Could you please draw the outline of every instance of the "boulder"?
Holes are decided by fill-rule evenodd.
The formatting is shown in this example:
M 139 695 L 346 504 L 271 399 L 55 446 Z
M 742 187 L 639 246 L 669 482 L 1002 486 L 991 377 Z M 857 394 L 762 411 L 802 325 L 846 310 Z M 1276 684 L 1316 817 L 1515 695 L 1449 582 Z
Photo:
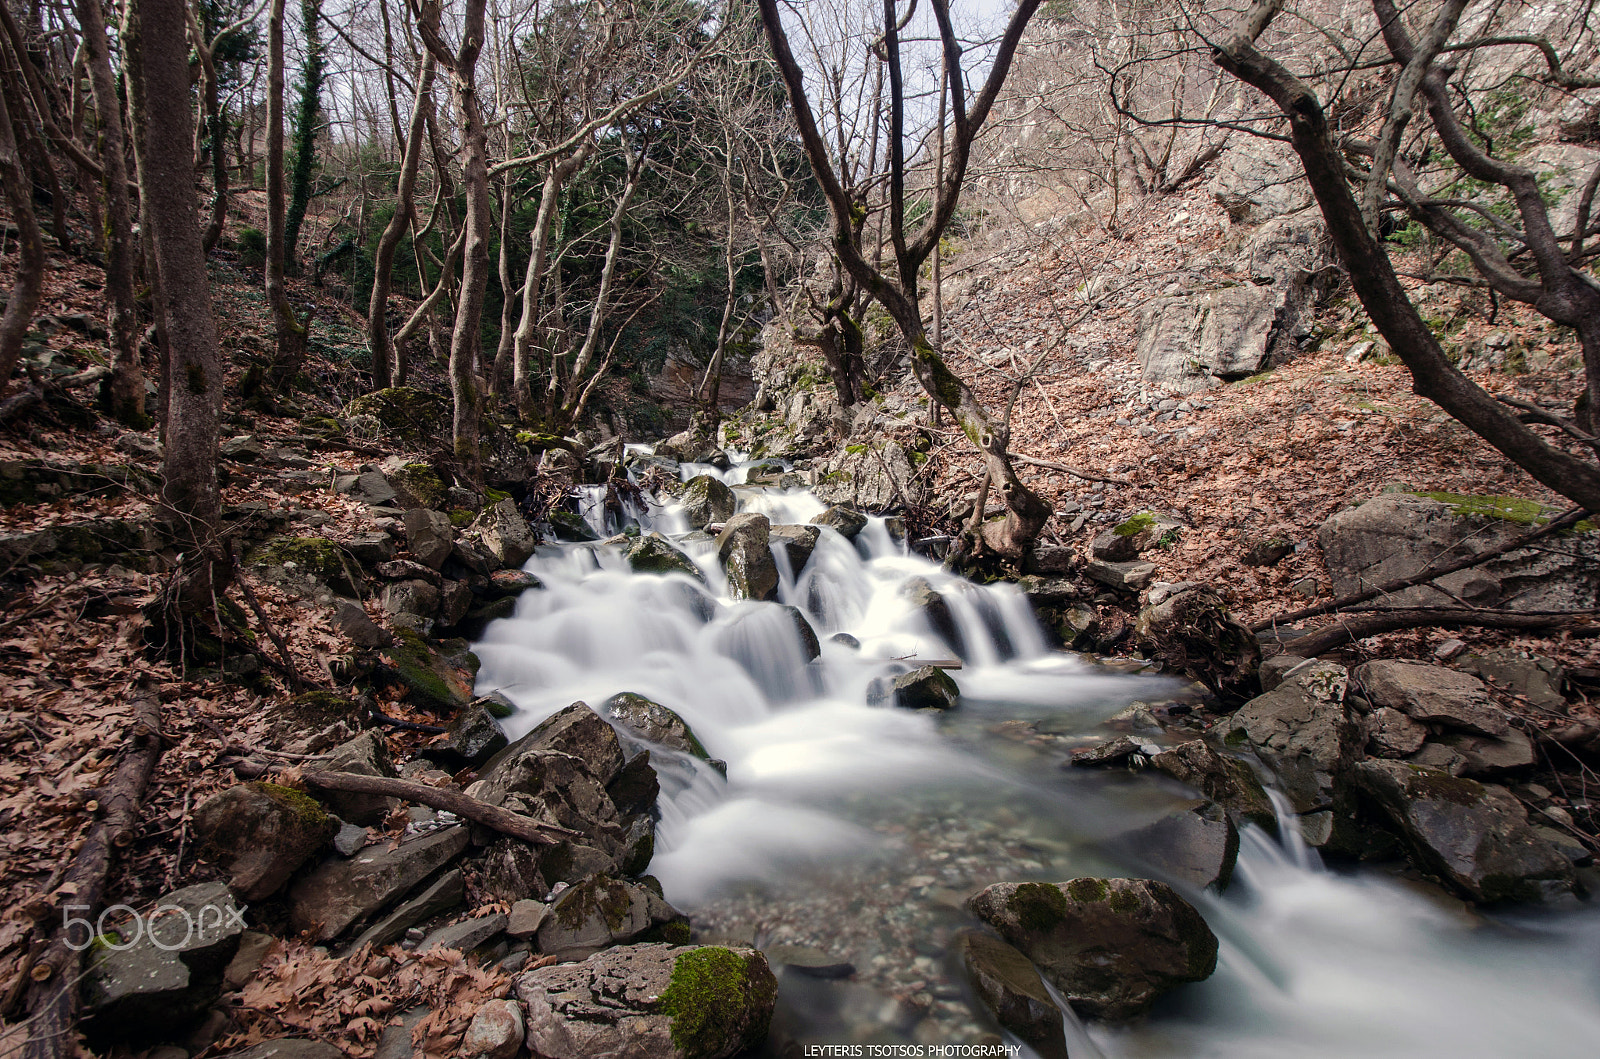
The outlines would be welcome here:
M 410 839 L 393 848 L 387 845 L 368 846 L 352 858 L 333 857 L 300 879 L 290 888 L 290 927 L 294 932 L 311 931 L 320 941 L 335 939 L 352 925 L 379 910 L 463 852 L 469 843 L 468 828 L 458 825 L 440 828 Z
M 417 924 L 460 906 L 465 901 L 465 883 L 462 871 L 452 867 L 433 880 L 419 885 L 409 896 L 356 937 L 349 947 L 350 952 L 366 946 L 377 948 L 399 941 L 406 931 Z
M 705 579 L 703 573 L 687 554 L 677 548 L 659 533 L 650 532 L 640 536 L 627 548 L 626 557 L 631 568 L 636 572 L 661 574 L 682 573 L 702 583 Z
M 849 540 L 853 540 L 867 524 L 867 517 L 852 509 L 838 505 L 832 505 L 811 520 L 812 524 L 831 528 Z
M 931 584 L 926 578 L 918 576 L 908 579 L 901 587 L 900 592 L 907 600 L 914 612 L 920 614 L 935 634 L 939 636 L 958 658 L 963 656 L 966 644 L 947 600 Z
M 1156 998 L 1179 984 L 1203 980 L 1215 970 L 1219 941 L 1196 910 L 1165 883 L 1140 879 L 1077 878 L 1060 883 L 1000 883 L 989 886 L 971 898 L 967 907 L 1023 952 L 1083 1016 L 1122 1021 L 1144 1012 Z
M 1124 767 L 1132 765 L 1134 756 L 1145 752 L 1147 746 L 1127 736 L 1121 736 L 1088 748 L 1073 749 L 1068 762 L 1071 766 L 1087 768 Z
M 551 904 L 549 912 L 536 933 L 537 950 L 564 961 L 584 959 L 600 950 L 635 940 L 673 940 L 685 943 L 690 937 L 686 918 L 648 887 L 598 874 L 588 877 L 563 891 Z
M 451 406 L 447 399 L 431 393 L 408 387 L 395 387 L 376 391 L 354 398 L 343 408 L 343 419 L 370 418 L 380 430 L 412 451 L 432 448 L 450 436 Z
M 465 953 L 474 951 L 504 932 L 509 919 L 505 913 L 486 914 L 469 916 L 437 928 L 427 935 L 418 943 L 416 951 L 425 952 L 435 948 L 458 950 Z
M 1207 798 L 1223 806 L 1237 816 L 1271 831 L 1276 825 L 1276 813 L 1270 799 L 1250 766 L 1239 759 L 1221 754 L 1203 740 L 1196 739 L 1162 751 L 1150 758 L 1150 766 L 1199 791 Z
M 767 516 L 757 513 L 741 513 L 730 516 L 717 539 L 718 556 L 728 577 L 730 594 L 736 599 L 775 600 L 779 581 L 776 565 L 769 544 L 770 522 Z
M 944 711 L 955 708 L 960 702 L 959 686 L 947 673 L 935 666 L 922 666 L 910 672 L 895 676 L 881 692 L 881 701 L 887 701 L 900 708 L 916 710 L 929 709 Z M 869 691 L 869 700 L 874 697 Z
M 1034 966 L 1022 952 L 998 938 L 971 930 L 958 934 L 955 946 L 976 993 L 1001 1026 L 1048 1055 L 1066 1055 L 1062 1014 Z
M 715 439 L 704 432 L 691 429 L 683 431 L 657 443 L 654 447 L 654 454 L 683 463 L 709 463 L 719 451 Z
M 501 999 L 486 1002 L 479 1006 L 468 1027 L 459 1049 L 460 1054 L 468 1059 L 513 1059 L 521 1047 L 525 1031 L 525 1023 L 522 1006 L 513 1000 Z
M 1311 196 L 1298 161 L 1285 144 L 1248 138 L 1234 143 L 1224 152 L 1207 184 L 1207 190 L 1234 222 L 1256 224 L 1300 210 L 1311 204 Z
M 168 894 L 136 918 L 107 928 L 122 947 L 96 946 L 83 982 L 84 1025 L 92 1040 L 113 1037 L 118 1041 L 166 1039 L 202 1014 L 221 994 L 226 968 L 237 950 L 244 928 L 243 913 L 223 882 L 200 883 Z M 74 943 L 88 939 L 72 937 Z
M 921 501 L 924 487 L 907 452 L 898 442 L 886 440 L 850 445 L 837 450 L 818 468 L 813 489 L 817 497 L 826 503 L 880 512 L 895 507 L 914 505 Z
M 1526 655 L 1513 649 L 1501 648 L 1467 656 L 1459 663 L 1461 667 L 1500 688 L 1525 698 L 1537 708 L 1551 713 L 1565 715 L 1569 708 L 1561 690 L 1565 677 L 1562 667 L 1552 659 L 1535 655 Z
M 1431 565 L 1482 553 L 1526 533 L 1532 523 L 1552 514 L 1533 502 L 1507 497 L 1395 493 L 1382 495 L 1329 518 L 1317 531 L 1336 597 L 1361 592 L 1388 581 L 1416 575 Z M 1457 605 L 1457 599 L 1518 611 L 1564 611 L 1600 609 L 1600 580 L 1593 573 L 1600 561 L 1600 531 L 1562 533 L 1557 547 L 1542 545 L 1512 551 L 1475 566 L 1436 579 L 1436 587 L 1420 585 L 1385 594 L 1361 606 L 1376 609 Z
M 555 507 L 547 513 L 547 520 L 553 534 L 559 540 L 569 542 L 591 542 L 598 541 L 600 537 L 577 512 Z
M 392 646 L 393 638 L 389 632 L 373 622 L 361 604 L 348 600 L 341 600 L 335 605 L 334 626 L 358 647 L 377 648 Z
M 381 467 L 396 495 L 395 503 L 404 509 L 423 508 L 443 508 L 449 501 L 449 491 L 435 470 L 427 463 L 409 462 L 396 455 L 385 461 Z
M 199 854 L 229 874 L 229 888 L 245 901 L 261 901 L 279 889 L 291 874 L 327 843 L 338 830 L 338 823 L 312 798 L 300 791 L 268 783 L 254 782 L 236 785 L 209 798 L 194 811 L 193 823 Z
M 473 703 L 462 708 L 448 725 L 443 741 L 426 748 L 421 752 L 428 758 L 455 771 L 465 767 L 475 767 L 483 764 L 508 745 L 509 741 L 492 714 L 481 704 Z
M 1355 782 L 1399 831 L 1419 868 L 1436 876 L 1448 888 L 1470 900 L 1486 903 L 1538 900 L 1570 892 L 1574 885 L 1572 864 L 1564 853 L 1535 834 L 1522 803 L 1506 789 L 1408 763 L 1370 760 L 1355 766 Z
M 440 589 L 424 580 L 406 580 L 391 583 L 384 588 L 381 599 L 384 609 L 394 624 L 405 630 L 423 634 L 431 631 L 440 608 L 441 596 Z
M 800 574 L 811 556 L 820 537 L 820 528 L 814 525 L 777 525 L 770 528 L 770 540 L 782 549 L 788 560 L 790 571 L 796 578 Z
M 404 520 L 409 548 L 418 561 L 437 571 L 450 555 L 453 547 L 454 529 L 448 516 L 443 512 L 421 507 L 411 507 L 405 511 Z
M 719 479 L 709 475 L 700 475 L 690 479 L 684 486 L 680 498 L 687 521 L 692 529 L 704 529 L 707 525 L 726 522 L 737 510 L 737 500 L 732 490 Z
M 690 727 L 675 711 L 643 696 L 628 691 L 614 696 L 605 703 L 605 711 L 613 722 L 622 725 L 646 741 L 708 761 L 709 755 Z
M 1505 714 L 1490 700 L 1481 680 L 1448 668 L 1386 660 L 1362 664 L 1350 672 L 1351 679 L 1375 706 L 1395 709 L 1416 721 L 1436 723 L 1460 730 L 1491 736 L 1503 736 L 1509 729 Z
M 445 580 L 440 589 L 440 598 L 438 621 L 441 626 L 448 627 L 456 626 L 469 612 L 473 607 L 476 597 L 469 582 L 458 580 Z
M 397 774 L 386 744 L 379 733 L 366 732 L 336 747 L 320 765 L 321 769 L 367 776 L 394 778 Z M 387 796 L 352 792 L 327 790 L 319 792 L 319 797 L 342 819 L 364 827 L 380 825 L 396 802 Z
M 483 545 L 500 565 L 514 570 L 521 567 L 534 552 L 537 540 L 533 530 L 513 500 L 508 498 L 500 500 L 480 515 L 477 524 Z
M 543 902 L 531 899 L 522 899 L 513 903 L 509 912 L 506 930 L 508 937 L 518 940 L 534 937 L 549 912 L 549 906 Z
M 1421 748 L 1428 734 L 1427 726 L 1412 719 L 1399 710 L 1388 707 L 1382 707 L 1374 710 L 1369 728 L 1369 750 L 1375 756 L 1383 758 L 1403 758 L 1415 753 Z
M 541 968 L 518 977 L 513 988 L 527 1010 L 526 1044 L 533 1054 L 550 1059 L 588 1059 L 597 1055 L 616 1059 L 727 1059 L 759 1044 L 766 1034 L 776 1000 L 777 982 L 763 955 L 755 950 L 713 946 L 685 947 L 651 943 L 604 951 L 580 963 Z
M 1153 299 L 1143 307 L 1138 325 L 1135 354 L 1143 370 L 1144 384 L 1183 395 L 1216 386 L 1216 380 L 1239 380 L 1265 368 L 1280 338 L 1276 324 L 1282 296 L 1274 288 L 1245 284 L 1176 297 Z
M 1458 775 L 1476 778 L 1499 776 L 1531 768 L 1538 758 L 1535 749 L 1527 734 L 1515 729 L 1511 729 L 1502 736 L 1494 737 L 1461 732 L 1449 733 L 1437 737 L 1436 742 L 1460 757 L 1460 763 L 1450 770 Z
M 1157 569 L 1154 563 L 1142 561 L 1114 562 L 1091 560 L 1085 566 L 1084 573 L 1094 580 L 1113 588 L 1129 592 L 1137 592 L 1153 579 Z
M 480 660 L 460 640 L 431 643 L 412 629 L 400 629 L 393 646 L 379 652 L 378 657 L 384 668 L 384 675 L 405 687 L 413 700 L 438 712 L 450 714 L 474 699 L 473 687 Z
M 1363 729 L 1344 699 L 1349 677 L 1344 667 L 1320 660 L 1303 669 L 1274 690 L 1247 702 L 1224 723 L 1228 742 L 1248 743 L 1277 777 L 1279 785 L 1297 812 L 1311 812 L 1332 806 L 1341 793 L 1342 775 L 1356 759 L 1365 741 Z
M 1111 562 L 1121 562 L 1131 560 L 1146 551 L 1169 544 L 1186 528 L 1183 523 L 1168 515 L 1149 511 L 1142 511 L 1122 522 L 1099 533 L 1092 542 L 1091 549 L 1094 558 Z
M 1117 836 L 1106 843 L 1114 854 L 1146 864 L 1160 876 L 1196 890 L 1211 889 L 1219 893 L 1226 889 L 1233 873 L 1239 846 L 1238 831 L 1228 815 L 1217 803 L 1201 800 L 1169 813 L 1141 828 Z

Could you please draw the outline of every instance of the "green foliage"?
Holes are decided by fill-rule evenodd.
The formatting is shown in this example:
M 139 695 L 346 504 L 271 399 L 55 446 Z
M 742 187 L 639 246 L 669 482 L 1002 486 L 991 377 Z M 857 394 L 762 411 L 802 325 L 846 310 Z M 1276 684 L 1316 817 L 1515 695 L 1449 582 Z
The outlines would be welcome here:
M 250 270 L 259 270 L 265 267 L 266 256 L 266 246 L 265 233 L 251 226 L 238 229 L 234 240 L 241 267 Z

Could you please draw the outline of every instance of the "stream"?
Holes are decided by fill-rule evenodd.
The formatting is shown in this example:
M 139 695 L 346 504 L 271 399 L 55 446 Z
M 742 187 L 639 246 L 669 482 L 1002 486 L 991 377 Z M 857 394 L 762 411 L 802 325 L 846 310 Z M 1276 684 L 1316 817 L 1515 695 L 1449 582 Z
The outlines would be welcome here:
M 784 1043 L 937 1046 L 992 1040 L 996 1025 L 972 995 L 950 943 L 957 931 L 978 925 L 961 904 L 972 891 L 995 882 L 1154 874 L 1135 860 L 1108 856 L 1101 843 L 1182 805 L 1193 793 L 1159 775 L 1060 769 L 1067 747 L 1108 734 L 1102 724 L 1134 702 L 1169 703 L 1182 685 L 1053 651 L 1016 586 L 972 584 L 909 552 L 892 523 L 875 517 L 853 542 L 826 527 L 805 568 L 792 571 L 779 547 L 779 602 L 801 609 L 822 641 L 822 656 L 810 664 L 793 618 L 777 604 L 731 600 L 709 535 L 694 533 L 673 501 L 609 513 L 589 486 L 584 518 L 603 537 L 631 524 L 672 537 L 705 574 L 705 586 L 684 575 L 633 574 L 617 545 L 543 545 L 524 567 L 547 586 L 522 595 L 514 617 L 492 623 L 479 644 L 478 694 L 502 690 L 519 708 L 504 724 L 512 739 L 578 699 L 597 706 L 623 690 L 648 696 L 682 715 L 727 776 L 696 758 L 652 748 L 662 787 L 653 873 L 671 902 L 692 917 L 696 941 L 813 948 L 855 970 L 834 981 L 784 971 L 768 1054 Z M 1432 890 L 1375 873 L 1326 870 L 1285 821 L 1281 843 L 1247 826 L 1232 883 L 1223 897 L 1182 888 L 1222 942 L 1216 974 L 1166 996 L 1145 1020 L 1125 1028 L 1065 1021 L 1072 1057 L 1575 1056 L 1594 1053 L 1600 1038 L 1600 910 L 1477 913 Z M 945 597 L 961 636 L 960 707 L 943 715 L 867 705 L 873 680 L 957 655 L 902 593 L 919 576 Z M 766 513 L 774 525 L 806 522 L 825 508 L 808 490 L 744 486 L 748 463 L 728 471 L 686 463 L 681 475 L 712 474 L 733 486 L 742 510 Z M 1191 731 L 1139 736 L 1158 744 L 1196 737 Z

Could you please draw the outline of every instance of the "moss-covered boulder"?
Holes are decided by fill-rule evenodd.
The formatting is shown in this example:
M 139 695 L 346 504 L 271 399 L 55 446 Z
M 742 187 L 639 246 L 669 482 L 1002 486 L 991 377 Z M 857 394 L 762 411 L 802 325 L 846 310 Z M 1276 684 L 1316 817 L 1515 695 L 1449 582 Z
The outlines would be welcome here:
M 193 823 L 201 857 L 218 865 L 229 877 L 229 887 L 242 901 L 261 901 L 277 891 L 293 873 L 334 836 L 339 827 L 316 800 L 300 791 L 260 781 L 234 786 L 204 801 L 195 812 Z
M 874 685 L 875 691 L 869 691 L 869 698 L 905 709 L 918 710 L 929 709 L 943 711 L 955 708 L 960 702 L 960 688 L 949 675 L 937 666 L 920 667 Z
M 404 508 L 421 508 L 436 509 L 444 506 L 447 499 L 447 486 L 434 469 L 426 463 L 395 461 L 385 466 L 385 474 L 391 486 L 395 490 L 397 502 Z
M 636 539 L 628 548 L 626 557 L 632 569 L 641 573 L 683 573 L 704 584 L 704 575 L 691 559 L 659 533 L 650 532 Z
M 546 517 L 554 537 L 561 541 L 582 543 L 598 541 L 600 537 L 584 520 L 578 513 L 564 509 L 557 508 L 550 511 Z
M 866 516 L 850 508 L 835 504 L 811 519 L 811 523 L 833 529 L 848 539 L 853 540 L 865 527 L 868 521 Z
M 1159 996 L 1180 984 L 1204 980 L 1215 970 L 1219 942 L 1197 910 L 1165 883 L 1145 879 L 1080 878 L 1058 883 L 1000 883 L 989 886 L 970 899 L 969 908 L 1027 956 L 1082 1015 L 1110 1020 L 1126 1020 L 1144 1012 Z
M 779 579 L 776 564 L 770 549 L 770 522 L 766 515 L 746 512 L 731 516 L 717 539 L 718 555 L 728 579 L 730 593 L 737 599 L 776 600 Z
M 437 644 L 430 643 L 414 630 L 402 627 L 397 633 L 394 645 L 378 653 L 386 675 L 404 686 L 413 700 L 428 708 L 451 714 L 473 699 L 473 685 L 480 662 L 462 640 L 442 641 Z
M 1276 828 L 1276 812 L 1256 773 L 1242 760 L 1222 754 L 1202 740 L 1196 739 L 1162 751 L 1151 758 L 1150 765 L 1179 781 L 1197 789 L 1209 799 L 1221 805 L 1237 818 L 1254 823 L 1269 831 Z
M 1111 562 L 1129 561 L 1146 551 L 1174 543 L 1185 526 L 1169 515 L 1148 511 L 1142 511 L 1098 534 L 1092 543 L 1093 558 Z
M 699 475 L 688 480 L 685 484 L 679 498 L 684 507 L 684 513 L 691 529 L 702 529 L 711 524 L 725 523 L 737 510 L 737 499 L 733 491 L 719 479 L 709 475 Z
M 281 536 L 271 539 L 251 551 L 246 558 L 247 565 L 264 569 L 279 568 L 289 577 L 304 577 L 325 584 L 335 592 L 345 596 L 358 597 L 362 595 L 365 583 L 359 564 L 335 542 L 319 537 Z
M 369 416 L 375 419 L 384 433 L 411 449 L 435 448 L 441 440 L 450 436 L 452 411 L 449 402 L 443 397 L 409 387 L 396 387 L 377 391 L 353 399 L 344 408 L 343 417 L 347 420 L 360 416 Z
M 604 873 L 587 877 L 563 891 L 553 903 L 537 934 L 538 951 L 564 960 L 583 959 L 602 949 L 636 940 L 667 940 L 666 934 L 679 935 L 684 942 L 688 940 L 686 918 L 647 886 L 613 878 Z M 653 932 L 663 935 L 653 939 L 644 936 Z M 671 924 L 682 924 L 681 929 L 673 929 Z
M 777 997 L 777 982 L 765 957 L 756 949 L 660 944 L 642 944 L 604 951 L 582 962 L 541 968 L 518 977 L 513 989 L 527 1009 L 526 1040 L 533 1053 L 551 1059 L 583 1059 L 601 1054 L 626 1059 L 726 1059 L 754 1048 L 765 1038 Z

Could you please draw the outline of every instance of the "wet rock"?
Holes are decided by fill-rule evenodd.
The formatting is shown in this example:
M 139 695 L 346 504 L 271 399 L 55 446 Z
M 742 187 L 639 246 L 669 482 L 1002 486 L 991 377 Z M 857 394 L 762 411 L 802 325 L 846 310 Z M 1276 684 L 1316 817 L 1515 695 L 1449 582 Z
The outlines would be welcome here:
M 730 516 L 717 539 L 718 556 L 728 577 L 730 594 L 736 599 L 775 600 L 779 581 L 775 562 L 769 546 L 770 522 L 766 516 L 758 513 L 741 513 Z
M 674 546 L 659 533 L 649 532 L 641 536 L 628 547 L 626 557 L 631 568 L 636 572 L 661 574 L 682 573 L 704 584 L 704 575 L 689 556 Z
M 685 514 L 691 529 L 703 529 L 709 524 L 726 522 L 737 510 L 737 500 L 732 490 L 719 479 L 708 475 L 699 475 L 686 482 L 679 500 L 684 504 Z
M 565 961 L 584 959 L 600 950 L 643 938 L 648 933 L 656 930 L 658 939 L 686 941 L 689 935 L 686 918 L 649 888 L 599 874 L 586 878 L 565 890 L 551 903 L 549 913 L 536 934 L 538 951 Z
M 465 641 L 447 641 L 433 645 L 412 629 L 400 629 L 393 646 L 378 653 L 387 676 L 405 687 L 414 701 L 439 712 L 451 713 L 473 700 L 473 685 L 478 667 L 478 658 L 465 648 Z
M 490 583 L 488 595 L 497 598 L 512 598 L 527 590 L 540 589 L 544 587 L 537 577 L 519 569 L 503 569 L 495 571 L 489 575 Z
M 829 637 L 829 641 L 840 644 L 852 650 L 859 651 L 861 645 L 859 640 L 851 634 L 841 632 L 836 633 Z
M 421 580 L 396 581 L 384 587 L 381 603 L 394 624 L 410 631 L 424 633 L 431 631 L 434 620 L 439 611 L 441 596 L 439 589 L 433 585 Z
M 593 542 L 600 539 L 599 535 L 590 527 L 578 513 L 563 509 L 552 509 L 547 516 L 547 520 L 555 537 L 559 540 L 569 542 Z
M 1401 833 L 1418 867 L 1437 876 L 1446 887 L 1469 899 L 1486 903 L 1539 900 L 1570 892 L 1574 886 L 1573 866 L 1563 853 L 1538 837 L 1529 825 L 1525 808 L 1508 790 L 1407 763 L 1370 760 L 1355 766 L 1355 780 Z
M 901 587 L 900 592 L 907 600 L 914 612 L 920 613 L 934 632 L 947 644 L 957 657 L 961 657 L 965 650 L 964 640 L 947 601 L 924 577 L 909 578 Z
M 323 942 L 337 937 L 357 921 L 376 912 L 464 851 L 470 838 L 466 827 L 458 825 L 440 828 L 406 841 L 397 847 L 369 846 L 350 859 L 332 858 L 298 880 L 290 889 L 290 926 L 295 932 L 311 931 Z
M 846 539 L 853 540 L 867 524 L 867 517 L 859 512 L 840 505 L 832 505 L 811 520 L 812 524 L 831 528 L 843 535 Z
M 1146 585 L 1155 577 L 1156 564 L 1141 561 L 1119 562 L 1109 562 L 1101 560 L 1091 560 L 1084 568 L 1085 574 L 1094 580 L 1113 588 L 1135 593 Z
M 510 1000 L 500 999 L 489 1001 L 481 1005 L 473 1016 L 460 1046 L 460 1054 L 470 1059 L 512 1059 L 520 1049 L 525 1031 L 522 1005 Z
M 1201 683 L 1218 696 L 1241 698 L 1254 690 L 1261 652 L 1256 635 L 1232 617 L 1225 601 L 1215 590 L 1197 584 L 1150 590 L 1150 604 L 1142 608 L 1136 617 L 1134 631 L 1139 644 L 1171 669 Z
M 1229 816 L 1218 804 L 1207 801 L 1199 801 L 1167 814 L 1149 825 L 1118 836 L 1106 844 L 1116 854 L 1142 862 L 1166 879 L 1198 889 L 1225 890 L 1233 873 L 1239 846 L 1238 832 Z
M 419 943 L 416 951 L 423 952 L 436 948 L 451 949 L 463 952 L 471 952 L 486 944 L 504 931 L 509 918 L 502 912 L 488 915 L 470 916 L 434 930 Z
M 814 946 L 792 945 L 770 945 L 763 949 L 769 963 L 811 978 L 829 980 L 847 978 L 856 973 L 854 965 Z
M 605 787 L 606 793 L 610 796 L 620 818 L 624 819 L 652 813 L 655 808 L 660 789 L 659 778 L 651 762 L 651 751 L 643 750 L 628 761 L 612 780 Z M 716 764 L 713 760 L 706 756 L 706 762 Z
M 605 704 L 605 709 L 612 721 L 630 729 L 644 740 L 708 761 L 710 756 L 687 723 L 674 711 L 641 695 L 625 691 L 614 696 Z
M 1158 997 L 1179 984 L 1203 980 L 1215 969 L 1219 942 L 1198 912 L 1166 884 L 1151 880 L 1082 878 L 1059 883 L 992 884 L 969 900 L 969 908 L 1033 961 L 1081 1015 L 1119 1021 L 1142 1013 Z
M 299 791 L 264 782 L 239 784 L 209 798 L 196 809 L 193 820 L 200 855 L 228 872 L 230 889 L 246 901 L 261 901 L 275 892 L 338 831 L 338 825 L 313 798 Z
M 454 530 L 449 518 L 445 513 L 420 507 L 413 507 L 406 510 L 404 520 L 409 549 L 416 558 L 431 569 L 438 570 L 452 552 Z
M 773 544 L 782 548 L 786 555 L 791 572 L 798 578 L 812 554 L 820 535 L 819 527 L 812 525 L 775 525 L 770 528 L 770 538 Z
M 1363 731 L 1344 700 L 1349 677 L 1343 666 L 1320 661 L 1300 671 L 1275 690 L 1247 702 L 1225 722 L 1228 742 L 1247 743 L 1277 776 L 1279 785 L 1297 812 L 1310 812 L 1329 807 L 1336 801 L 1343 772 L 1354 762 L 1364 742 Z
M 1144 552 L 1170 543 L 1186 528 L 1182 523 L 1168 515 L 1143 510 L 1115 526 L 1102 531 L 1094 538 L 1091 547 L 1093 558 L 1115 563 L 1132 560 Z
M 1369 749 L 1374 756 L 1385 758 L 1403 758 L 1415 753 L 1421 748 L 1428 734 L 1427 726 L 1411 719 L 1400 711 L 1389 707 L 1382 707 L 1373 712 L 1369 736 Z
M 246 1049 L 224 1053 L 219 1059 L 343 1059 L 344 1053 L 334 1046 L 322 1042 L 295 1038 L 279 1038 Z
M 1069 762 L 1072 766 L 1090 768 L 1123 767 L 1130 765 L 1135 754 L 1143 753 L 1144 745 L 1126 735 L 1088 748 L 1072 750 Z
M 1269 830 L 1276 827 L 1276 814 L 1271 802 L 1255 773 L 1244 761 L 1219 753 L 1203 740 L 1196 739 L 1163 751 L 1150 759 L 1150 766 L 1199 791 L 1207 798 L 1222 805 L 1240 817 Z
M 335 605 L 334 626 L 358 647 L 377 648 L 391 646 L 393 638 L 389 632 L 372 621 L 363 607 L 353 601 L 341 600 Z
M 377 948 L 397 942 L 413 926 L 460 906 L 465 901 L 465 880 L 460 869 L 452 868 L 440 874 L 435 880 L 420 885 L 412 894 L 360 934 L 350 946 L 350 952 L 367 945 Z
M 358 775 L 393 778 L 397 776 L 387 745 L 378 733 L 366 732 L 336 747 L 320 766 L 327 771 L 346 772 Z M 392 798 L 380 795 L 328 790 L 319 792 L 319 797 L 341 819 L 366 827 L 380 825 L 395 802 Z
M 1393 493 L 1376 497 L 1357 508 L 1336 513 L 1317 532 L 1337 597 L 1363 591 L 1391 580 L 1413 576 L 1444 555 L 1463 558 L 1495 548 L 1527 532 L 1532 519 L 1549 516 L 1538 504 L 1513 498 Z M 1457 599 L 1519 611 L 1564 611 L 1600 609 L 1600 581 L 1592 573 L 1600 559 L 1600 532 L 1562 534 L 1559 547 L 1536 547 L 1514 550 L 1473 567 L 1437 578 L 1433 585 L 1419 585 L 1384 595 L 1363 606 L 1375 609 L 1457 605 Z
M 933 666 L 923 666 L 910 672 L 894 677 L 887 688 L 883 689 L 883 699 L 900 708 L 916 710 L 922 709 L 945 710 L 953 709 L 959 704 L 960 692 L 957 683 L 940 668 Z
M 1494 705 L 1482 683 L 1475 677 L 1446 668 L 1394 661 L 1379 661 L 1363 664 L 1352 671 L 1351 678 L 1375 706 L 1396 709 L 1417 721 L 1440 723 L 1456 729 L 1492 736 L 1504 735 L 1509 729 L 1504 713 Z
M 655 445 L 653 454 L 683 463 L 710 463 L 719 450 L 715 440 L 705 432 L 690 429 L 671 436 Z
M 717 946 L 684 947 L 651 944 L 608 950 L 577 964 L 547 967 L 523 974 L 515 981 L 515 994 L 527 1008 L 526 1046 L 535 1054 L 550 1059 L 585 1059 L 602 1055 L 620 1059 L 725 1059 L 755 1046 L 765 1037 L 777 995 L 777 983 L 764 957 L 758 951 Z
M 1528 699 L 1536 708 L 1563 715 L 1568 714 L 1568 705 L 1561 691 L 1565 676 L 1560 664 L 1551 659 L 1536 655 L 1528 656 L 1512 649 L 1500 648 L 1469 656 L 1460 663 L 1461 667 L 1500 688 Z
M 225 884 L 211 881 L 168 893 L 136 920 L 107 926 L 129 945 L 120 949 L 96 947 L 83 982 L 84 1017 L 91 1040 L 114 1036 L 118 1041 L 168 1039 L 174 1031 L 195 1020 L 221 994 L 225 971 L 237 950 L 244 927 L 242 913 Z
M 480 704 L 469 704 L 461 709 L 448 726 L 443 742 L 424 749 L 422 755 L 455 771 L 463 767 L 481 765 L 507 746 L 509 741 L 494 717 Z
M 998 938 L 974 931 L 964 931 L 957 937 L 956 948 L 978 996 L 1003 1027 L 1030 1044 L 1043 1049 L 1047 1054 L 1066 1055 L 1062 1014 L 1034 966 L 1022 952 Z
M 480 515 L 477 524 L 483 545 L 499 564 L 512 569 L 519 568 L 532 555 L 536 545 L 536 538 L 531 527 L 513 500 L 508 498 L 499 501 Z

